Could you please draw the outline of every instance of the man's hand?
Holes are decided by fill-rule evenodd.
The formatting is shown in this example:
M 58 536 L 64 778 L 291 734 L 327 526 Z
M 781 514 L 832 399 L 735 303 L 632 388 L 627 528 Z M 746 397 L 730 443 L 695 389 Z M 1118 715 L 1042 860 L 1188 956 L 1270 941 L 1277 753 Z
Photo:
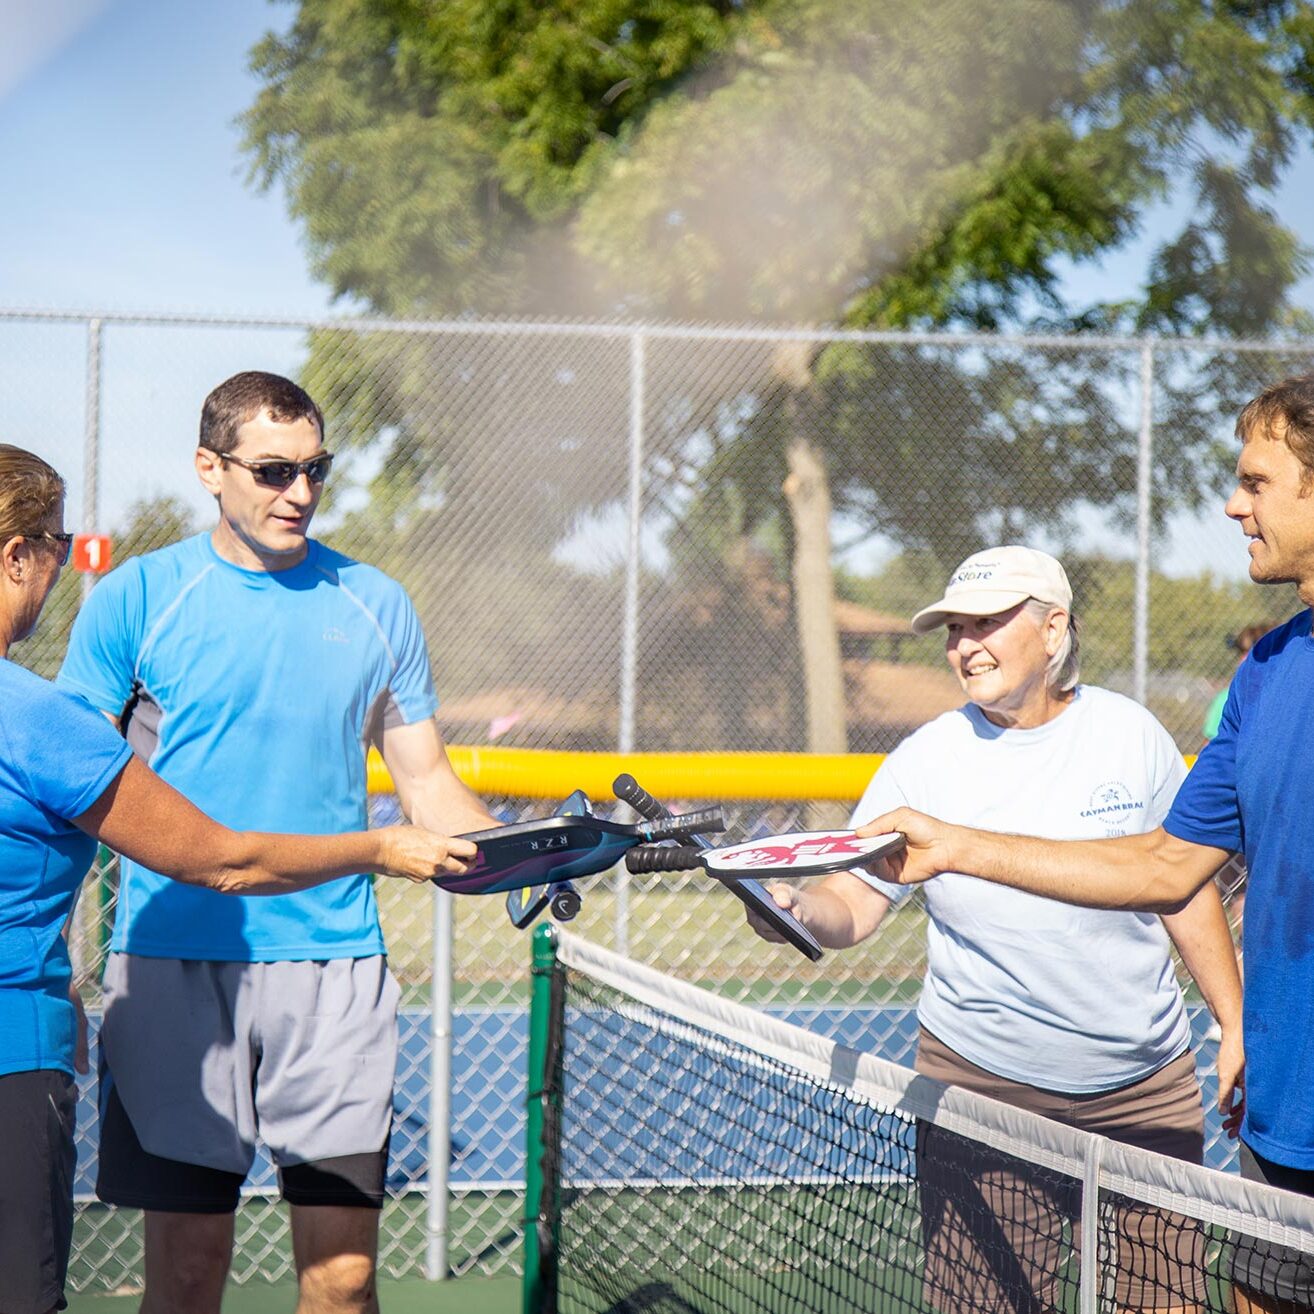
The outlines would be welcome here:
M 380 843 L 382 858 L 378 866 L 379 874 L 406 878 L 418 883 L 441 875 L 460 875 L 466 872 L 477 851 L 476 845 L 468 840 L 438 835 L 419 826 L 397 825 L 371 831 Z
M 856 830 L 857 837 L 865 838 L 891 832 L 901 832 L 906 838 L 906 849 L 884 858 L 866 869 L 879 878 L 896 884 L 907 885 L 920 883 L 946 871 L 958 870 L 950 860 L 951 841 L 958 828 L 906 808 L 900 808 L 876 818 Z
M 1216 1067 L 1218 1082 L 1218 1108 L 1223 1117 L 1223 1128 L 1230 1140 L 1238 1137 L 1245 1110 L 1245 1061 L 1242 1037 L 1237 1029 L 1224 1030 L 1219 1046 Z

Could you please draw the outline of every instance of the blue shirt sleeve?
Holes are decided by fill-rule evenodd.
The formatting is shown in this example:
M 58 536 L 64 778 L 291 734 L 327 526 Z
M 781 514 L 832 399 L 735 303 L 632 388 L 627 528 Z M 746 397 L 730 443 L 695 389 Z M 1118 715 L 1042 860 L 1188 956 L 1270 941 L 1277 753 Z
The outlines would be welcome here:
M 83 813 L 97 801 L 131 758 L 131 749 L 101 714 L 79 699 L 40 681 L 27 699 L 21 716 L 5 717 L 6 743 L 11 766 L 24 777 L 28 799 L 69 822 Z
M 1237 787 L 1236 756 L 1246 671 L 1242 668 L 1230 687 L 1216 734 L 1204 748 L 1177 794 L 1163 825 L 1168 833 L 1185 841 L 1235 852 L 1244 850 L 1244 838 Z
M 73 627 L 66 656 L 56 681 L 59 687 L 118 717 L 132 688 L 144 622 L 145 603 L 142 571 L 134 561 L 109 574 L 91 593 L 78 613 Z
M 398 720 L 403 724 L 412 724 L 432 716 L 437 709 L 438 703 L 434 688 L 426 640 L 417 614 L 408 596 L 399 587 L 400 602 L 394 617 L 390 638 L 396 663 L 389 685 L 392 702 L 399 714 Z

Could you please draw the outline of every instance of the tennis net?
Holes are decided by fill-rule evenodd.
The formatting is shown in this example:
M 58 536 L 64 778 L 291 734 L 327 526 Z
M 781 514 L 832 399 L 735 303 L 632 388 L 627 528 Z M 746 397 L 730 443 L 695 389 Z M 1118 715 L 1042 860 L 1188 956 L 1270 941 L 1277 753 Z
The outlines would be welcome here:
M 554 927 L 543 927 L 534 939 L 534 1005 L 531 1023 L 524 1309 L 582 1314 L 753 1314 L 757 1311 L 875 1314 L 1152 1309 L 1230 1311 L 1233 1277 L 1306 1307 L 1295 1273 L 1314 1262 L 1314 1201 L 1112 1142 L 931 1080 L 653 971 Z

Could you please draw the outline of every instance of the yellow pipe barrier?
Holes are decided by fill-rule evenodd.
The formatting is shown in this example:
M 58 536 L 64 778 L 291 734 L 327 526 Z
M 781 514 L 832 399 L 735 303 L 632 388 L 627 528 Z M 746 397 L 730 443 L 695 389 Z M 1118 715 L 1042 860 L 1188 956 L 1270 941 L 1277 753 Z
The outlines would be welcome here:
M 886 755 L 882 754 L 728 753 L 633 753 L 575 752 L 472 746 L 448 745 L 448 755 L 459 777 L 479 795 L 559 799 L 580 788 L 594 801 L 612 800 L 612 782 L 619 773 L 630 772 L 645 789 L 664 800 L 721 799 L 857 801 Z M 372 749 L 368 761 L 368 781 L 371 794 L 395 792 L 392 780 L 380 756 Z
M 885 758 L 885 754 L 724 753 L 633 753 L 578 752 L 450 745 L 447 752 L 458 775 L 477 794 L 493 796 L 559 799 L 580 788 L 594 801 L 612 800 L 612 782 L 618 774 L 628 771 L 648 790 L 661 799 L 812 800 L 856 801 Z M 368 759 L 368 785 L 370 794 L 395 793 L 393 782 L 379 754 L 371 748 Z M 1195 754 L 1184 755 L 1188 767 L 1194 765 Z

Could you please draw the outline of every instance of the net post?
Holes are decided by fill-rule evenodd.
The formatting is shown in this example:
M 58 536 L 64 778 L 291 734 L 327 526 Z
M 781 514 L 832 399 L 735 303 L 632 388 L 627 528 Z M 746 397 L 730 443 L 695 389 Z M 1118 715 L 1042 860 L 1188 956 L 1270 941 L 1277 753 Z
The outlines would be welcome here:
M 1100 1183 L 1104 1138 L 1093 1135 L 1086 1146 L 1084 1158 L 1079 1226 L 1081 1239 L 1079 1277 L 1079 1314 L 1096 1314 L 1099 1307 L 1099 1281 L 1101 1268 L 1098 1244 L 1099 1235 Z
M 528 1053 L 526 1172 L 522 1314 L 555 1314 L 557 1307 L 557 1255 L 559 1208 L 560 1116 L 562 1093 L 562 1034 L 564 1023 L 564 973 L 557 960 L 558 935 L 550 922 L 539 925 L 532 936 L 531 996 Z

